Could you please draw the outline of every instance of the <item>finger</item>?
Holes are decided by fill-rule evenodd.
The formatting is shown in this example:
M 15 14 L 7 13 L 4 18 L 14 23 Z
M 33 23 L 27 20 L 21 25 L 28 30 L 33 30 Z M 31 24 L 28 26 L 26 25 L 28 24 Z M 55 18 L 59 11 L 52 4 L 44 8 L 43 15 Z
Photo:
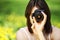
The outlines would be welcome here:
M 35 29 L 36 30 L 34 25 L 34 23 L 31 27 L 34 33 L 35 33 Z
M 43 16 L 46 17 L 48 16 L 42 11 Z
M 42 20 L 42 25 L 44 25 L 45 24 L 47 19 L 47 15 L 43 12 L 42 13 L 44 17 L 43 22 Z
M 30 15 L 30 20 L 31 24 L 33 24 L 33 20 L 31 16 Z
M 33 17 L 33 19 L 34 23 L 37 23 L 35 17 Z
M 34 24 L 30 27 L 33 29 L 34 29 Z
M 35 28 L 34 23 L 31 27 L 32 29 L 34 34 L 37 34 L 37 32 Z

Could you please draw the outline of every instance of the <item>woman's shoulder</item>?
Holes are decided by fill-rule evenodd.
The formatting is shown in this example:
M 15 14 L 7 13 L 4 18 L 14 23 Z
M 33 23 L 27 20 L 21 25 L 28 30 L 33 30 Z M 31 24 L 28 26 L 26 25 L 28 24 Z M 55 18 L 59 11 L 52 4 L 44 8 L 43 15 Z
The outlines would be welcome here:
M 20 28 L 17 32 L 18 33 L 22 32 L 22 31 L 27 29 L 27 27 L 22 27 L 24 28 Z
M 23 40 L 27 39 L 24 31 L 25 30 L 28 28 L 26 27 L 22 28 L 21 28 L 17 31 L 16 36 L 17 40 Z
M 52 26 L 52 37 L 56 40 L 60 40 L 60 29 L 55 26 Z
M 53 31 L 60 31 L 60 28 L 56 27 L 57 26 L 52 26 Z
M 25 30 L 27 30 L 27 27 L 22 27 L 24 28 L 21 28 L 15 33 L 19 35 L 24 33 Z

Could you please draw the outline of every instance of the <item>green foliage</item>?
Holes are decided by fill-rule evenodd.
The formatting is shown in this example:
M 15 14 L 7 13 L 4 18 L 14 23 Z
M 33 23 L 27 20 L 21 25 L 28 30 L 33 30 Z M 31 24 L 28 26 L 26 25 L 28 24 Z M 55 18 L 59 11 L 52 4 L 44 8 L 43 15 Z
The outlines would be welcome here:
M 22 27 L 26 26 L 26 20 L 24 14 L 25 16 L 25 10 L 29 0 L 0 0 L 0 40 L 15 40 L 17 30 L 18 30 Z M 59 9 L 60 5 L 60 0 L 46 0 L 47 3 L 50 9 L 51 13 L 51 21 L 52 25 L 56 26 L 60 28 L 60 7 Z
M 49 0 L 45 1 L 47 2 L 51 12 L 51 20 L 52 24 L 58 27 L 60 27 L 60 7 L 59 9 L 60 5 L 60 1 L 58 0 Z

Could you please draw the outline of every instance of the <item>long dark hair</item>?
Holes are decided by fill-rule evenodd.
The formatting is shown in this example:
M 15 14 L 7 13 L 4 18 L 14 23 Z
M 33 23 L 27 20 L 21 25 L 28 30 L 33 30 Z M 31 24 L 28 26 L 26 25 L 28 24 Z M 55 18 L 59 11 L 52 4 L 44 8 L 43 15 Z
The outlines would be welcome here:
M 34 33 L 33 32 L 31 28 L 32 25 L 30 21 L 30 18 L 29 18 L 32 11 L 32 8 L 35 6 L 37 6 L 39 9 L 44 10 L 45 14 L 47 15 L 47 19 L 46 23 L 44 27 L 44 30 L 43 31 L 48 34 L 49 33 L 53 32 L 52 31 L 51 22 L 50 21 L 51 17 L 50 19 L 51 16 L 50 11 L 47 4 L 46 4 L 45 0 L 30 0 L 26 8 L 25 15 L 25 16 L 27 19 L 27 23 L 28 29 L 30 33 Z

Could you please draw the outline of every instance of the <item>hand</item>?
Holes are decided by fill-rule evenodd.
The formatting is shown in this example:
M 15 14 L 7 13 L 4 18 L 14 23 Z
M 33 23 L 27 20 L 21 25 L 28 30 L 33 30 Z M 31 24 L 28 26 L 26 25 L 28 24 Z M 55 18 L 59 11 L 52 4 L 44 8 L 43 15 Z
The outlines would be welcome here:
M 35 34 L 41 31 L 42 32 L 45 24 L 46 22 L 47 16 L 43 11 L 42 13 L 44 17 L 43 21 L 41 23 L 37 23 L 35 19 L 35 17 L 33 17 L 33 20 L 31 16 L 30 15 L 30 20 L 32 24 L 32 27 L 31 27 L 33 31 Z M 34 23 L 33 24 L 33 22 L 34 22 Z

